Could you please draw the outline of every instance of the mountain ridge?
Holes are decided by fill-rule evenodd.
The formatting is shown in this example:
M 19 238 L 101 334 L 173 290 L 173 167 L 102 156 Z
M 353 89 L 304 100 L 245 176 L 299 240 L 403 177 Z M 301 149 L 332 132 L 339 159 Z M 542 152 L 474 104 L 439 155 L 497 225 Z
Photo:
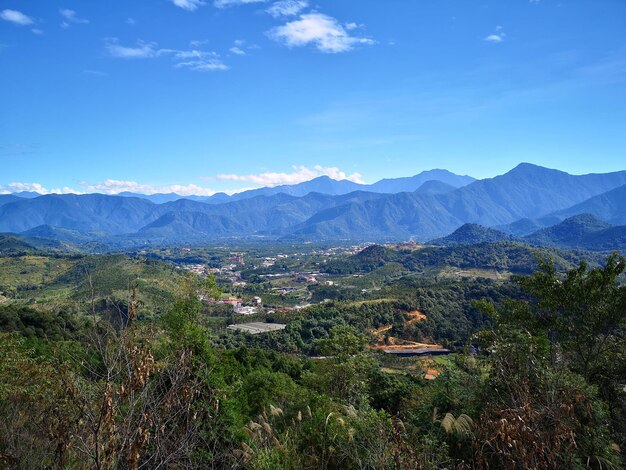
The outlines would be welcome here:
M 98 240 L 105 238 L 167 242 L 196 241 L 200 243 L 223 238 L 261 237 L 278 240 L 301 241 L 388 241 L 412 239 L 423 241 L 444 237 L 466 224 L 476 224 L 497 229 L 517 224 L 529 233 L 563 220 L 569 212 L 592 205 L 596 211 L 619 215 L 626 202 L 626 171 L 603 174 L 575 175 L 530 164 L 521 164 L 505 174 L 457 188 L 436 180 L 426 180 L 415 191 L 387 194 L 360 190 L 338 195 L 309 192 L 303 196 L 290 195 L 282 192 L 214 203 L 183 198 L 158 204 L 133 195 L 49 195 L 32 198 L 0 197 L 0 232 L 22 233 L 43 226 L 50 227 L 45 233 L 53 237 L 75 237 L 69 230 L 89 234 L 104 234 Z M 496 238 L 509 239 L 505 234 L 498 234 Z

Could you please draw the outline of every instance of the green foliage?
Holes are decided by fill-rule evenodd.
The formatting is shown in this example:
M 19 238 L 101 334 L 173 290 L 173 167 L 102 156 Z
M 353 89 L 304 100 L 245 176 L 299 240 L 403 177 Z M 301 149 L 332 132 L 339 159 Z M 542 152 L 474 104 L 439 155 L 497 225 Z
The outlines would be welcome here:
M 557 341 L 570 360 L 572 368 L 593 382 L 602 373 L 602 369 L 615 360 L 616 356 L 623 352 L 621 339 L 626 322 L 626 288 L 618 285 L 617 278 L 626 269 L 626 259 L 615 254 L 609 257 L 604 267 L 589 270 L 587 263 L 582 262 L 577 269 L 569 271 L 565 277 L 561 278 L 550 263 L 543 262 L 540 271 L 522 281 L 523 287 L 537 299 L 536 306 L 540 321 L 553 340 Z
M 611 449 L 610 436 L 606 426 L 610 410 L 624 410 L 624 396 L 617 392 L 622 380 L 613 364 L 616 357 L 624 357 L 625 289 L 617 284 L 616 279 L 624 269 L 624 259 L 614 254 L 608 259 L 605 267 L 589 270 L 585 262 L 562 278 L 550 262 L 542 262 L 542 270 L 520 282 L 535 297 L 532 303 L 508 302 L 502 311 L 486 303 L 480 305 L 492 319 L 494 327 L 477 336 L 488 355 L 490 366 L 489 396 L 492 400 L 481 416 L 479 439 L 487 440 L 491 444 L 478 456 L 492 466 L 509 467 L 513 461 L 523 461 L 538 469 L 553 461 L 563 468 L 582 467 L 584 463 L 600 468 L 617 464 L 617 457 Z M 620 411 L 613 411 L 611 428 L 615 437 L 623 444 L 623 425 L 617 418 L 623 416 Z M 509 441 L 519 442 L 519 446 L 507 447 Z M 593 384 L 600 385 L 601 393 Z
M 17 332 L 29 338 L 47 338 L 53 341 L 73 338 L 80 334 L 82 326 L 78 318 L 74 315 L 64 310 L 57 312 L 52 312 L 40 311 L 26 305 L 12 302 L 8 303 L 0 304 L 0 331 L 9 332 Z
M 482 242 L 471 244 L 465 244 L 461 243 L 445 247 L 431 247 L 410 251 L 396 251 L 381 247 L 371 247 L 367 249 L 380 255 L 374 258 L 365 251 L 350 257 L 328 263 L 325 267 L 325 272 L 332 274 L 348 274 L 371 271 L 375 268 L 391 262 L 401 263 L 406 269 L 413 271 L 432 270 L 436 268 L 454 267 L 464 269 L 489 269 L 512 272 L 518 274 L 530 274 L 539 268 L 538 257 L 553 259 L 559 271 L 568 270 L 585 258 L 598 263 L 602 260 L 602 255 L 590 252 L 549 248 L 541 248 L 518 242 L 508 241 Z
M 0 235 L 0 256 L 22 256 L 28 254 L 32 254 L 36 252 L 36 249 L 21 238 L 15 236 L 7 235 Z
M 321 339 L 318 343 L 318 348 L 321 354 L 325 356 L 335 356 L 341 359 L 349 357 L 358 354 L 362 352 L 368 339 L 365 336 L 357 334 L 355 330 L 348 326 L 336 326 L 331 329 L 327 338 Z
M 38 304 L 0 303 L 0 327 L 13 333 L 0 333 L 0 468 L 155 468 L 312 469 L 555 468 L 618 468 L 626 463 L 615 449 L 624 447 L 626 356 L 625 289 L 616 281 L 624 269 L 624 259 L 613 255 L 603 267 L 590 269 L 585 263 L 564 275 L 548 262 L 530 277 L 503 282 L 483 280 L 435 281 L 414 277 L 388 278 L 374 297 L 353 301 L 332 301 L 297 312 L 277 313 L 267 320 L 288 322 L 286 330 L 255 336 L 211 331 L 204 298 L 220 295 L 216 278 L 182 277 L 155 321 L 138 317 L 140 295 L 128 295 L 122 304 L 127 320 L 115 325 L 106 315 L 71 316 L 72 311 L 44 309 Z M 365 347 L 379 328 L 398 339 L 440 341 L 457 349 L 457 354 L 436 360 L 390 358 Z M 105 279 L 128 259 L 110 258 L 92 266 L 93 279 Z M 363 261 L 373 265 L 388 254 L 372 248 Z M 138 262 L 137 268 L 162 275 L 161 265 Z M 424 379 L 424 371 L 435 368 L 441 373 L 433 382 Z M 411 310 L 422 311 L 427 318 L 407 323 Z M 109 279 L 106 289 L 122 285 L 120 280 Z

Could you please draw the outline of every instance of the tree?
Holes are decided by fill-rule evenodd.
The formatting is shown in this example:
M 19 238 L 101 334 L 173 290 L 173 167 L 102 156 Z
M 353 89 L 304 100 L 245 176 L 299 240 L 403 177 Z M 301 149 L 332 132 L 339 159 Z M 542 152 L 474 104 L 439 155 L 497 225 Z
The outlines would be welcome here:
M 373 364 L 370 358 L 364 354 L 363 350 L 367 340 L 364 335 L 358 334 L 351 326 L 339 325 L 332 328 L 328 337 L 318 341 L 320 353 L 326 357 L 316 362 L 315 373 L 307 376 L 306 381 L 310 386 L 326 393 L 343 403 L 358 406 L 367 402 L 367 380 Z
M 617 278 L 626 269 L 626 259 L 614 253 L 608 258 L 605 267 L 590 269 L 585 261 L 581 262 L 578 268 L 568 272 L 564 278 L 558 275 L 552 263 L 548 261 L 542 261 L 540 270 L 531 276 L 522 280 L 522 284 L 526 291 L 535 297 L 533 308 L 542 327 L 547 331 L 552 344 L 558 343 L 571 368 L 592 382 L 599 383 L 606 374 L 606 369 L 611 368 L 616 358 L 624 357 L 624 329 L 626 325 L 626 287 L 618 285 Z M 554 354 L 552 360 L 557 358 Z
M 590 270 L 585 262 L 561 278 L 550 262 L 542 262 L 540 271 L 522 280 L 521 285 L 534 297 L 531 302 L 509 301 L 499 310 L 486 301 L 478 305 L 490 318 L 494 327 L 477 335 L 490 367 L 490 376 L 486 395 L 490 400 L 477 422 L 474 449 L 478 468 L 540 468 L 545 469 L 574 468 L 585 465 L 592 468 L 616 468 L 618 459 L 611 449 L 610 430 L 619 438 L 620 422 L 614 418 L 611 427 L 607 405 L 623 407 L 623 398 L 612 402 L 611 392 L 622 379 L 610 362 L 624 354 L 625 289 L 617 284 L 617 276 L 624 271 L 624 259 L 614 254 L 608 259 L 605 267 Z M 594 384 L 602 385 L 600 394 Z

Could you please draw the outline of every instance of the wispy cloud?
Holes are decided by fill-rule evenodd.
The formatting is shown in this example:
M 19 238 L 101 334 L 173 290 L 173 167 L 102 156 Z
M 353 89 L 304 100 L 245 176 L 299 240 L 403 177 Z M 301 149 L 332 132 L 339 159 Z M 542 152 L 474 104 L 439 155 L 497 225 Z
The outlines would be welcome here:
M 208 51 L 196 50 L 190 50 L 184 51 L 163 49 L 162 52 L 168 54 L 172 54 L 177 61 L 175 65 L 176 68 L 185 68 L 197 71 L 219 71 L 228 70 L 228 66 L 223 63 L 217 53 Z
M 35 23 L 34 19 L 19 11 L 8 9 L 4 9 L 0 14 L 0 18 L 6 21 L 19 25 L 23 26 L 27 25 L 31 25 Z
M 216 193 L 216 191 L 208 188 L 193 184 L 183 185 L 178 184 L 164 185 L 158 185 L 144 184 L 133 181 L 128 181 L 111 179 L 107 179 L 98 183 L 80 182 L 82 192 L 93 193 L 99 193 L 112 195 L 124 192 L 130 192 L 144 194 L 175 193 L 184 196 L 196 195 L 203 196 L 210 196 Z
M 39 183 L 17 182 L 0 185 L 0 194 L 7 194 L 25 191 L 36 192 L 43 195 L 52 194 L 74 194 L 97 193 L 112 195 L 127 192 L 150 195 L 154 194 L 173 193 L 183 196 L 211 196 L 217 193 L 215 189 L 195 184 L 174 184 L 158 185 L 138 182 L 131 180 L 106 179 L 98 182 L 79 181 L 78 188 L 67 187 L 49 188 Z M 227 174 L 201 178 L 207 181 L 226 181 L 250 183 L 255 187 L 249 185 L 224 192 L 232 194 L 262 186 L 269 187 L 286 184 L 296 184 L 311 180 L 320 176 L 328 176 L 336 180 L 342 180 L 346 179 L 358 183 L 363 184 L 362 176 L 358 173 L 348 174 L 335 167 L 325 167 L 318 165 L 311 168 L 304 166 L 293 166 L 293 171 L 289 173 L 268 172 L 254 175 L 247 175 Z
M 197 10 L 200 6 L 205 5 L 205 2 L 201 0 L 171 0 L 172 3 L 177 6 L 188 11 L 193 11 Z
M 264 3 L 268 0 L 215 0 L 214 5 L 219 8 L 248 4 L 260 3 Z
M 224 71 L 230 68 L 225 64 L 218 58 L 205 58 L 203 59 L 180 62 L 175 65 L 178 68 L 185 68 L 190 70 L 199 71 Z
M 362 175 L 358 173 L 348 174 L 336 167 L 324 167 L 320 165 L 316 165 L 311 168 L 304 166 L 293 166 L 293 171 L 289 173 L 285 172 L 266 172 L 258 174 L 241 175 L 235 174 L 221 174 L 214 177 L 205 177 L 206 180 L 213 180 L 241 182 L 251 183 L 263 187 L 271 187 L 281 185 L 291 185 L 301 183 L 322 176 L 328 176 L 333 179 L 338 180 L 342 180 L 346 179 L 358 183 L 363 184 Z
M 105 48 L 109 55 L 116 58 L 130 59 L 151 58 L 159 56 L 159 52 L 156 48 L 156 43 L 147 43 L 141 40 L 134 46 L 123 46 L 119 44 L 117 39 L 114 38 L 106 40 Z
M 0 194 L 6 194 L 24 192 L 35 192 L 43 195 L 50 194 L 58 194 L 79 193 L 79 192 L 67 187 L 49 189 L 38 183 L 13 182 L 5 185 L 0 185 Z
M 212 71 L 227 70 L 228 66 L 223 63 L 219 55 L 215 52 L 196 49 L 184 50 L 162 48 L 158 48 L 157 43 L 152 42 L 138 41 L 135 46 L 124 46 L 120 44 L 116 38 L 106 39 L 105 48 L 107 52 L 111 57 L 125 59 L 146 59 L 167 56 L 171 57 L 176 68 L 184 68 L 197 71 Z
M 502 26 L 497 26 L 495 31 L 494 33 L 489 35 L 484 38 L 485 41 L 493 43 L 499 43 L 505 40 L 506 34 L 503 30 Z
M 190 42 L 190 46 L 194 48 L 197 48 L 203 45 L 208 44 L 209 41 L 207 40 L 193 40 L 191 41 Z
M 308 1 L 304 0 L 281 0 L 272 4 L 266 11 L 268 13 L 272 16 L 276 18 L 287 16 L 294 16 L 298 14 L 302 10 L 308 6 Z
M 368 38 L 352 36 L 344 26 L 339 23 L 336 19 L 327 15 L 319 13 L 302 14 L 299 19 L 287 23 L 271 30 L 267 33 L 271 38 L 290 47 L 298 47 L 310 45 L 314 45 L 320 51 L 326 53 L 337 53 L 351 51 L 356 45 L 369 45 L 374 44 L 373 40 Z
M 78 17 L 75 11 L 70 9 L 62 9 L 58 11 L 65 20 L 60 24 L 64 28 L 68 28 L 72 24 L 89 24 L 90 22 L 89 20 L 84 18 Z
M 236 55 L 246 55 L 246 52 L 240 48 L 236 46 L 234 46 L 229 49 L 229 51 L 232 53 Z
M 0 185 L 0 194 L 18 193 L 23 191 L 34 192 L 44 195 L 53 194 L 74 194 L 97 193 L 111 195 L 115 195 L 124 192 L 128 192 L 151 195 L 152 194 L 171 193 L 175 193 L 182 196 L 189 196 L 193 195 L 204 196 L 211 196 L 218 191 L 194 184 L 183 185 L 179 184 L 163 185 L 159 185 L 145 184 L 134 181 L 127 181 L 111 179 L 107 179 L 100 182 L 94 183 L 83 181 L 78 183 L 79 189 L 68 187 L 49 188 L 39 183 L 18 182 L 14 182 L 4 185 Z

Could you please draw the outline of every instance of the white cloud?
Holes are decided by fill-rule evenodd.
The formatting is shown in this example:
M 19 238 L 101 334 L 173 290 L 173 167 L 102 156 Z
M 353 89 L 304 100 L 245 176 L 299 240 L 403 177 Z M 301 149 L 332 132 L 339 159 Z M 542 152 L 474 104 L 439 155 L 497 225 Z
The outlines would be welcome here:
M 0 185 L 0 194 L 6 194 L 22 192 L 24 191 L 29 192 L 35 192 L 43 195 L 48 194 L 60 194 L 79 193 L 79 192 L 67 187 L 59 188 L 47 189 L 42 185 L 38 183 L 32 183 L 14 182 L 6 185 Z
M 131 26 L 135 25 L 136 23 L 136 21 L 132 18 L 130 17 L 126 19 L 125 23 Z
M 176 68 L 185 68 L 196 71 L 221 71 L 228 70 L 228 66 L 222 62 L 218 54 L 214 52 L 195 50 L 180 51 L 170 50 L 161 50 L 165 53 L 170 53 L 174 55 L 175 59 L 178 59 L 175 65 Z
M 240 5 L 258 3 L 263 3 L 267 1 L 268 0 L 215 0 L 214 5 L 219 8 L 221 8 Z
M 189 42 L 190 46 L 196 48 L 203 45 L 207 44 L 210 41 L 206 40 L 193 40 Z
M 196 195 L 203 196 L 210 196 L 218 192 L 212 189 L 193 184 L 185 185 L 176 184 L 166 185 L 158 185 L 144 184 L 133 181 L 128 181 L 109 179 L 96 183 L 91 183 L 83 181 L 79 183 L 80 189 L 78 190 L 70 187 L 54 188 L 50 189 L 45 187 L 39 183 L 31 183 L 15 182 L 4 185 L 0 185 L 0 194 L 7 194 L 25 191 L 32 192 L 36 192 L 43 195 L 52 194 L 74 194 L 97 193 L 112 195 L 118 194 L 122 192 L 130 192 L 143 194 L 174 193 L 184 196 Z
M 41 35 L 44 33 L 43 30 L 36 28 L 32 28 L 31 30 L 34 34 Z
M 32 18 L 17 10 L 5 9 L 0 14 L 0 18 L 6 21 L 11 22 L 18 25 L 30 25 L 36 23 Z
M 36 192 L 43 195 L 50 194 L 74 194 L 97 193 L 113 195 L 125 192 L 130 192 L 149 195 L 153 194 L 174 193 L 184 196 L 196 195 L 201 196 L 211 196 L 219 192 L 213 189 L 194 184 L 179 184 L 159 185 L 147 184 L 129 180 L 107 179 L 96 183 L 83 181 L 78 183 L 79 189 L 67 187 L 48 188 L 39 183 L 14 182 L 4 185 L 0 185 L 0 194 L 7 194 L 25 191 Z M 336 167 L 325 167 L 317 165 L 312 168 L 304 166 L 294 166 L 292 173 L 280 173 L 268 172 L 255 175 L 240 175 L 232 174 L 201 178 L 205 180 L 215 180 L 252 183 L 253 187 L 247 186 L 238 189 L 225 191 L 229 195 L 262 186 L 292 185 L 311 180 L 320 176 L 328 176 L 333 179 L 338 180 L 346 179 L 363 185 L 362 177 L 359 173 L 347 174 Z
M 70 9 L 60 9 L 59 12 L 65 21 L 62 22 L 61 25 L 66 28 L 70 26 L 70 24 L 88 24 L 90 23 L 88 19 L 78 17 L 75 11 Z
M 484 38 L 485 41 L 493 43 L 499 43 L 503 41 L 506 36 L 506 34 L 503 30 L 502 26 L 497 26 L 495 31 L 494 33 L 489 35 Z
M 236 46 L 234 46 L 229 49 L 229 51 L 232 53 L 238 55 L 246 55 L 246 52 L 240 48 Z
M 284 25 L 272 29 L 268 33 L 271 38 L 290 47 L 305 46 L 311 44 L 324 53 L 338 53 L 352 50 L 357 45 L 369 45 L 374 43 L 373 39 L 351 36 L 349 33 L 335 18 L 319 13 L 301 14 L 300 19 L 289 22 Z
M 190 70 L 199 71 L 224 71 L 230 68 L 225 64 L 218 58 L 210 58 L 208 59 L 196 60 L 190 61 L 180 62 L 175 65 L 178 68 L 186 68 Z
M 84 192 L 93 193 L 99 193 L 112 195 L 124 192 L 130 192 L 143 194 L 174 193 L 184 196 L 196 195 L 205 196 L 210 196 L 216 193 L 214 190 L 193 184 L 185 185 L 174 184 L 170 185 L 158 185 L 142 184 L 135 181 L 128 181 L 109 179 L 96 183 L 81 182 L 79 183 Z
M 308 2 L 305 0 L 281 0 L 272 4 L 266 11 L 268 13 L 272 16 L 276 18 L 283 16 L 293 16 L 297 15 L 300 11 L 308 6 Z
M 201 6 L 205 4 L 205 2 L 201 0 L 171 0 L 172 3 L 177 6 L 188 11 L 194 11 L 200 7 Z
M 498 43 L 503 41 L 503 37 L 502 35 L 492 34 L 485 37 L 485 41 L 489 42 Z
M 174 60 L 174 66 L 177 68 L 185 68 L 197 71 L 210 71 L 227 70 L 228 66 L 222 62 L 219 55 L 215 52 L 196 49 L 184 50 L 158 48 L 156 42 L 149 43 L 142 41 L 138 41 L 136 46 L 123 46 L 118 43 L 116 38 L 106 40 L 105 48 L 111 57 L 126 59 L 142 59 L 169 56 Z
M 138 41 L 136 46 L 123 46 L 118 43 L 117 39 L 108 39 L 106 43 L 105 47 L 109 55 L 116 58 L 132 59 L 143 58 L 150 58 L 158 56 L 158 51 L 156 48 L 156 43 L 147 43 L 142 41 Z
M 293 166 L 293 172 L 289 173 L 271 172 L 267 172 L 259 174 L 242 175 L 232 174 L 221 174 L 215 177 L 215 179 L 222 181 L 229 181 L 253 183 L 253 184 L 264 187 L 271 187 L 279 185 L 291 185 L 301 183 L 322 176 L 328 176 L 333 179 L 338 180 L 342 180 L 346 179 L 354 182 L 363 184 L 362 175 L 358 173 L 347 174 L 336 167 L 324 167 L 320 165 L 316 165 L 312 169 L 305 166 Z M 209 180 L 214 178 L 205 178 Z

